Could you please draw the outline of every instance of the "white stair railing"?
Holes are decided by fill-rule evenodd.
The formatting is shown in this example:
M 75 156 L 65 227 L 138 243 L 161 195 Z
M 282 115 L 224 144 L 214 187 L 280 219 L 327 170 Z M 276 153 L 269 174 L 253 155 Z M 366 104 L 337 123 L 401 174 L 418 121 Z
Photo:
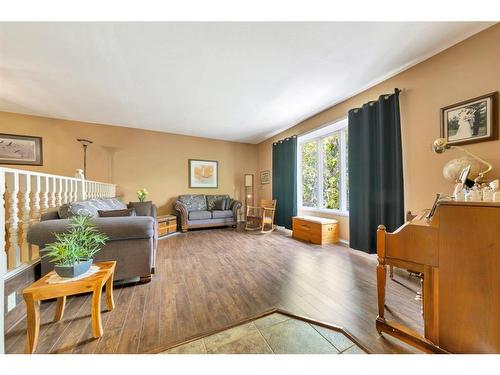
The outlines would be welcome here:
M 116 193 L 116 185 L 112 184 L 86 180 L 78 177 L 60 176 L 23 170 L 0 167 L 0 261 L 6 261 L 7 274 L 3 277 L 8 278 L 20 268 L 37 260 L 39 256 L 38 252 L 33 253 L 27 241 L 27 234 L 30 225 L 40 219 L 41 214 L 54 209 L 65 203 L 86 199 L 95 198 L 114 197 Z
M 62 204 L 90 198 L 116 197 L 116 185 L 107 183 L 84 180 L 83 176 L 78 178 L 53 175 L 29 171 L 0 167 L 0 301 L 4 302 L 4 285 L 7 280 L 39 259 L 39 253 L 32 252 L 32 248 L 27 241 L 27 233 L 31 223 L 38 221 L 41 215 L 50 209 L 54 209 Z M 4 310 L 0 314 L 0 354 L 4 352 Z

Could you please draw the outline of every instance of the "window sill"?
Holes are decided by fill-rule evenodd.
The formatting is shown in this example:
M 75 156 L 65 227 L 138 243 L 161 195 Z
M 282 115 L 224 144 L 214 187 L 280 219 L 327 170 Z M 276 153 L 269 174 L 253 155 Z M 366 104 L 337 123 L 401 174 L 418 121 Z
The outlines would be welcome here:
M 332 215 L 348 217 L 349 216 L 349 212 L 348 211 L 344 211 L 333 209 L 328 209 L 324 208 L 322 209 L 318 208 L 304 207 L 299 207 L 298 210 L 302 211 L 318 213 L 323 213 Z

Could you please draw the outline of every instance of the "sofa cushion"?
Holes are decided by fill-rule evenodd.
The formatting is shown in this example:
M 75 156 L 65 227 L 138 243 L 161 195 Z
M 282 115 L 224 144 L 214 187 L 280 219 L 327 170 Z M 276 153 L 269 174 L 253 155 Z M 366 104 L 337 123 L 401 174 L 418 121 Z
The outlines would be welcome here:
M 136 213 L 134 208 L 127 208 L 129 209 L 109 210 L 98 210 L 98 213 L 99 217 L 121 217 L 132 216 L 136 216 Z
M 120 199 L 115 197 L 116 198 L 100 198 L 92 200 L 94 201 L 99 201 L 104 205 L 108 208 L 106 209 L 113 210 L 126 209 L 127 207 Z
M 219 201 L 225 199 L 229 197 L 228 195 L 206 195 L 207 208 L 205 209 L 210 210 L 217 209 L 219 208 L 215 208 L 215 204 Z
M 199 210 L 201 211 L 189 211 L 189 212 L 188 216 L 189 220 L 196 220 L 211 219 L 212 217 L 212 213 L 209 211 L 203 210 Z
M 58 211 L 60 219 L 66 219 L 76 215 L 87 215 L 95 218 L 99 216 L 98 213 L 99 210 L 110 210 L 127 209 L 126 205 L 117 198 L 98 198 L 81 201 L 72 202 L 66 205 L 61 206 Z
M 59 207 L 57 212 L 58 214 L 58 218 L 61 219 L 68 219 L 70 216 L 69 208 L 69 204 L 64 204 Z
M 215 201 L 212 210 L 224 210 L 226 206 L 226 199 L 222 199 Z
M 150 217 L 136 217 L 96 218 L 92 220 L 99 232 L 102 232 L 108 236 L 108 241 L 135 239 L 147 239 L 154 238 L 155 234 L 155 220 Z M 28 243 L 36 245 L 43 246 L 54 241 L 55 239 L 54 233 L 62 233 L 68 230 L 69 219 L 62 219 L 60 220 L 51 220 L 41 221 L 32 225 L 29 229 L 28 234 Z
M 225 218 L 229 218 L 233 217 L 233 212 L 230 210 L 213 210 L 212 213 L 212 218 L 214 219 Z
M 179 201 L 181 201 L 186 207 L 188 211 L 202 211 L 207 210 L 207 203 L 205 195 L 180 195 L 179 197 Z
M 152 209 L 152 201 L 146 201 L 144 202 L 129 202 L 128 207 L 134 209 L 135 209 L 136 215 L 139 216 L 153 216 L 151 215 Z
M 93 217 L 98 217 L 98 210 L 104 207 L 98 207 L 94 205 L 91 201 L 78 201 L 76 202 L 72 202 L 68 204 L 68 218 L 77 215 L 85 215 Z

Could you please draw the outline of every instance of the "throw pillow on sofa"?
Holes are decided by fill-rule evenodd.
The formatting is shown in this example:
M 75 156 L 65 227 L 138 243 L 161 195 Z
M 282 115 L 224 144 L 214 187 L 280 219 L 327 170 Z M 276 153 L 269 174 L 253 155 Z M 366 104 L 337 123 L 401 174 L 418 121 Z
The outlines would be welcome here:
M 226 204 L 226 199 L 220 199 L 216 201 L 215 201 L 213 205 L 213 210 L 225 210 Z
M 228 198 L 228 195 L 226 194 L 220 194 L 218 195 L 206 195 L 205 198 L 206 198 L 207 210 L 211 210 L 215 209 L 214 206 L 217 201 L 222 200 Z
M 151 215 L 152 205 L 152 201 L 146 201 L 144 202 L 129 202 L 128 207 L 131 208 L 135 209 L 135 212 L 137 216 L 149 216 Z
M 109 210 L 98 210 L 99 217 L 121 217 L 136 216 L 136 213 L 134 208 L 127 208 L 129 209 Z

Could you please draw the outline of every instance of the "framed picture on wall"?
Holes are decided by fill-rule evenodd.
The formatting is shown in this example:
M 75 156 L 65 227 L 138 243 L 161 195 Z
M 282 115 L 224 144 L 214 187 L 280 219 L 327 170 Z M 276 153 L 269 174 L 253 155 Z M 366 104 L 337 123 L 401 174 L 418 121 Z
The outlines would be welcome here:
M 35 165 L 39 166 L 43 165 L 42 144 L 42 138 L 40 137 L 19 135 L 4 134 L 0 134 L 0 164 L 23 165 Z
M 189 188 L 218 188 L 218 162 L 216 161 L 207 160 L 189 159 Z
M 268 184 L 270 183 L 271 175 L 269 170 L 265 170 L 260 172 L 260 178 L 261 184 Z
M 494 140 L 498 139 L 498 92 L 494 92 L 486 95 L 471 99 L 445 107 L 441 109 L 441 136 L 447 140 L 449 144 L 460 145 L 488 141 Z

